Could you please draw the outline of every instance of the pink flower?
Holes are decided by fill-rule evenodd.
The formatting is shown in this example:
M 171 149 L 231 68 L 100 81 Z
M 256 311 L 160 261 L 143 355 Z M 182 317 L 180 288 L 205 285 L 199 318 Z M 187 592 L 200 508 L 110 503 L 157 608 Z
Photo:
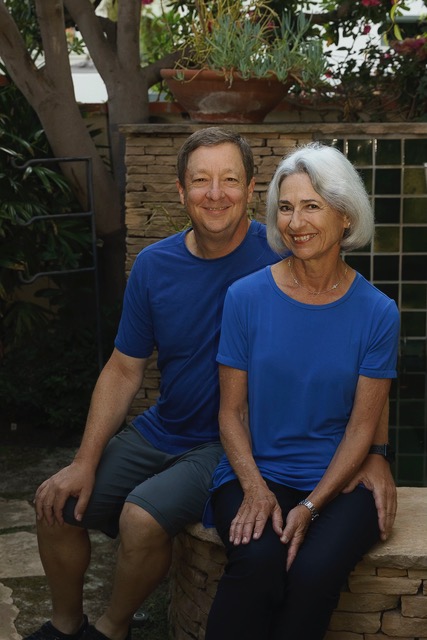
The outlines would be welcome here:
M 141 4 L 144 5 L 148 5 L 152 4 L 153 0 L 141 0 Z
M 365 35 L 369 34 L 371 30 L 371 26 L 365 24 L 362 31 L 362 34 Z
M 370 7 L 380 6 L 381 4 L 381 0 L 361 0 L 361 4 L 365 7 L 369 8 Z

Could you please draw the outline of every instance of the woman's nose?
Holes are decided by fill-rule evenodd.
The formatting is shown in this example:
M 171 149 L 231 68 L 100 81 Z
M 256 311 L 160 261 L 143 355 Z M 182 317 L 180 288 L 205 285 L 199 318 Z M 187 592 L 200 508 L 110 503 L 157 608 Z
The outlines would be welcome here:
M 294 209 L 290 217 L 289 221 L 288 226 L 293 228 L 294 229 L 300 227 L 303 222 L 303 218 L 300 211 L 298 209 Z

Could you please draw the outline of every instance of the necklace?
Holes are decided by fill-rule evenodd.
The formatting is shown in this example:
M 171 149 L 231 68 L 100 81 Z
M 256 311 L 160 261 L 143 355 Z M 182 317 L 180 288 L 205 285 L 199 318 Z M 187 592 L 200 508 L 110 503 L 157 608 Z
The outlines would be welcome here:
M 346 265 L 344 273 L 341 279 L 329 288 L 325 290 L 317 292 L 318 291 L 312 291 L 301 284 L 297 279 L 293 271 L 292 267 L 292 263 L 291 259 L 287 259 L 287 263 L 289 267 L 292 279 L 297 286 L 305 290 L 312 295 L 316 295 L 316 296 L 320 295 L 325 294 L 338 288 L 341 283 L 345 277 L 349 268 Z

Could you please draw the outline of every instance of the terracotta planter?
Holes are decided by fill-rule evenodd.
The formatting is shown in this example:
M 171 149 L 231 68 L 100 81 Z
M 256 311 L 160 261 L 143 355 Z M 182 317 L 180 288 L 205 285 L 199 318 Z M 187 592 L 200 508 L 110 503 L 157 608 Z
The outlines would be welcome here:
M 222 73 L 208 70 L 186 70 L 162 69 L 160 73 L 166 84 L 175 98 L 190 115 L 191 121 L 203 123 L 258 123 L 263 121 L 266 115 L 280 103 L 285 96 L 292 82 L 285 84 L 273 77 L 269 78 L 253 78 L 246 81 L 237 75 L 233 76 L 231 86 Z

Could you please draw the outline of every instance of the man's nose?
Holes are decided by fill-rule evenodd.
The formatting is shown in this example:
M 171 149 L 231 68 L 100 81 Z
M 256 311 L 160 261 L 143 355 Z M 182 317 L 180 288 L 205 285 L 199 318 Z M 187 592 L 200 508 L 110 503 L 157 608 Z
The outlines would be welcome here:
M 207 195 L 210 199 L 217 200 L 223 197 L 224 193 L 221 185 L 219 181 L 212 181 L 208 190 Z

